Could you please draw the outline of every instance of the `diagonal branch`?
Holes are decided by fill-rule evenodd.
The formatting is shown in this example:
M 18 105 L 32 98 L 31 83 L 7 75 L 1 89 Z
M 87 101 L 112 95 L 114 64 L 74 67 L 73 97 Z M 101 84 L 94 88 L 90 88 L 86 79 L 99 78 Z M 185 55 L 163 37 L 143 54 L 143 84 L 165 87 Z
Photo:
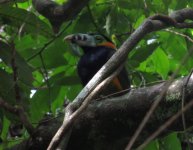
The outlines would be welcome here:
M 66 109 L 64 122 L 67 124 L 70 122 L 74 123 L 72 122 L 76 121 L 71 119 L 71 118 L 74 114 L 73 112 L 81 106 L 84 102 L 86 98 L 90 96 L 90 94 L 106 77 L 109 74 L 114 70 L 124 63 L 129 53 L 145 35 L 151 32 L 160 30 L 170 26 L 173 26 L 179 28 L 188 28 L 193 26 L 193 22 L 189 23 L 183 22 L 187 19 L 189 19 L 193 20 L 192 16 L 193 10 L 191 9 L 182 9 L 172 14 L 171 17 L 160 15 L 156 15 L 145 20 L 143 24 L 133 33 L 131 35 L 122 45 L 119 49 L 109 60 L 95 75 L 79 94 L 75 99 Z M 73 126 L 66 126 L 66 128 L 62 127 L 67 131 Z M 60 132 L 64 135 L 63 131 Z M 78 116 L 81 114 L 80 112 Z M 183 16 L 182 18 L 180 17 Z
M 185 112 L 193 106 L 193 100 L 189 100 L 191 101 L 187 104 L 179 111 L 169 119 L 161 126 L 158 128 L 158 130 L 151 135 L 150 136 L 150 137 L 145 140 L 143 144 L 142 144 L 136 149 L 140 150 L 143 150 L 147 144 L 148 144 L 154 139 L 162 132 L 167 128 L 175 121 Z M 125 149 L 127 150 L 127 148 Z
M 17 108 L 10 105 L 11 104 L 6 103 L 6 101 L 4 101 L 0 96 L 0 107 L 11 113 L 16 114 L 17 114 L 18 110 Z
M 23 108 L 19 106 L 13 106 L 9 104 L 4 100 L 0 97 L 0 108 L 2 108 L 7 111 L 13 114 L 18 116 L 20 120 L 23 124 L 27 130 L 30 135 L 32 136 L 34 132 L 34 128 L 33 127 L 29 121 L 25 112 Z
M 157 100 L 157 96 L 166 88 L 164 83 L 160 83 L 152 86 L 134 89 L 128 93 L 120 97 L 108 98 L 104 100 L 100 101 L 92 101 L 83 113 L 78 117 L 73 125 L 73 127 L 67 148 L 68 149 L 81 149 L 85 150 L 96 149 L 97 145 L 98 145 L 97 141 L 101 141 L 103 148 L 97 148 L 100 149 L 124 149 L 129 139 L 130 139 L 140 122 L 146 112 L 150 107 L 153 102 Z M 137 140 L 135 147 L 140 145 L 139 144 L 149 137 L 150 134 L 157 129 L 157 127 L 161 125 L 181 109 L 181 99 L 182 93 L 181 89 L 186 82 L 189 77 L 185 77 L 174 81 L 170 86 L 165 97 L 163 97 L 162 101 L 140 136 Z M 46 149 L 51 139 L 54 135 L 62 123 L 62 118 L 52 119 L 45 123 L 41 123 L 36 132 L 35 138 L 29 139 L 25 148 L 19 150 L 36 149 Z M 168 128 L 162 132 L 162 137 L 172 131 L 178 131 L 183 130 L 181 123 L 181 119 L 178 119 Z M 193 98 L 193 75 L 192 75 L 187 85 L 187 95 L 186 103 Z M 186 113 L 187 120 L 187 126 L 188 128 L 192 126 L 193 121 L 192 119 L 193 109 L 189 109 Z M 40 137 L 44 140 L 37 141 Z M 122 141 L 124 142 L 118 143 L 115 141 Z M 65 140 L 62 136 L 62 142 Z M 93 146 L 89 148 L 88 144 Z M 62 145 L 61 149 L 65 149 Z M 65 136 L 66 139 L 66 133 Z
M 66 136 L 66 133 L 69 136 L 68 134 L 72 128 L 70 129 L 69 129 L 73 124 L 73 123 L 79 116 L 87 107 L 91 101 L 95 96 L 97 94 L 101 92 L 111 81 L 120 71 L 123 67 L 123 63 L 116 71 L 114 71 L 112 75 L 111 75 L 98 85 L 85 100 L 81 106 L 80 107 L 80 108 L 75 111 L 72 115 L 70 114 L 69 114 L 70 116 L 69 117 L 67 113 L 66 115 L 62 125 L 57 132 L 50 143 L 50 144 L 47 150 L 55 150 L 58 146 L 60 143 L 62 139 L 62 137 Z

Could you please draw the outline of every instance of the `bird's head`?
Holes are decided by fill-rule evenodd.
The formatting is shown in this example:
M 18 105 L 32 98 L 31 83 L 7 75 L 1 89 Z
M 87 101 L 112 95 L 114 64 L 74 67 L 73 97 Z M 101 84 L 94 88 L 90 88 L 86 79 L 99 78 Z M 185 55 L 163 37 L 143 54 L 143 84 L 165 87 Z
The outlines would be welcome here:
M 115 45 L 110 40 L 104 36 L 99 34 L 88 34 L 79 33 L 75 34 L 69 35 L 64 38 L 64 40 L 69 42 L 74 45 L 76 45 L 84 49 L 86 47 L 94 47 L 103 46 L 108 47 L 114 49 L 116 49 Z

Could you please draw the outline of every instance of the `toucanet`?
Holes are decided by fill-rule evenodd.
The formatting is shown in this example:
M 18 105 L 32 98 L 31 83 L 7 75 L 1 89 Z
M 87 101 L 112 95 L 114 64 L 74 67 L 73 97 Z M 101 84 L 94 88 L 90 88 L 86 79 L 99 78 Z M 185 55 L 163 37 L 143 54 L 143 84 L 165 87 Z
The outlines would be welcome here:
M 74 34 L 66 36 L 64 39 L 69 42 L 73 45 L 80 47 L 83 51 L 83 55 L 81 56 L 77 66 L 78 74 L 83 86 L 85 86 L 90 80 L 97 72 L 110 58 L 116 51 L 116 47 L 111 40 L 110 40 L 105 36 L 98 34 L 87 34 L 77 33 L 79 34 Z M 107 95 L 119 92 L 130 88 L 130 82 L 128 76 L 128 74 L 125 67 L 120 71 L 120 72 L 105 89 L 102 93 L 102 95 Z

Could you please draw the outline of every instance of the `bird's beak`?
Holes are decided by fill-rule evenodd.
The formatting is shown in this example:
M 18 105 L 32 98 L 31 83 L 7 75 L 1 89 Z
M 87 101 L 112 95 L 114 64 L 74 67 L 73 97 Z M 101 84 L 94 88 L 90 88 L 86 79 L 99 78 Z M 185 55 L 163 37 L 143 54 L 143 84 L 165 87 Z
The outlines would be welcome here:
M 79 49 L 78 45 L 76 45 L 74 41 L 75 37 L 75 34 L 70 34 L 72 35 L 67 35 L 66 38 L 65 36 L 63 40 L 69 42 L 69 43 L 72 48 L 72 50 L 73 54 L 79 57 L 81 56 L 81 53 Z
M 74 34 L 70 34 L 72 35 L 69 35 L 63 38 L 65 39 L 62 40 L 69 42 L 71 42 L 73 40 L 74 36 Z

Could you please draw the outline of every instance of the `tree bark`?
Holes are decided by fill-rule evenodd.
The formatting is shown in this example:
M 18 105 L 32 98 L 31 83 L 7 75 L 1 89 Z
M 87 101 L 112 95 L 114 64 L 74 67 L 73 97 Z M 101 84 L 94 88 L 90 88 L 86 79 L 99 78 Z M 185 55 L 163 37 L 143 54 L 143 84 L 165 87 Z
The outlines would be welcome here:
M 149 109 L 153 102 L 157 100 L 160 94 L 166 87 L 165 82 L 159 84 L 147 87 L 135 89 L 132 90 L 128 93 L 122 96 L 105 99 L 98 101 L 93 101 L 88 107 L 75 122 L 73 127 L 71 137 L 70 137 L 67 149 L 70 150 L 94 150 L 98 149 L 103 150 L 117 150 L 124 149 L 144 116 Z M 181 109 L 182 89 L 186 82 L 188 77 L 184 77 L 173 82 L 169 87 L 167 93 L 164 97 L 144 129 L 137 140 L 135 146 L 137 146 L 161 125 L 169 118 L 174 115 L 177 111 Z M 12 150 L 18 149 L 23 150 L 30 150 L 34 149 L 38 150 L 42 150 L 46 149 L 51 139 L 55 133 L 62 123 L 63 116 L 57 118 L 49 120 L 48 118 L 44 118 L 44 123 L 40 123 L 40 124 L 36 129 L 34 136 L 29 138 L 28 140 L 12 148 Z M 180 117 L 168 128 L 161 134 L 164 135 L 172 131 L 178 131 L 183 130 L 182 122 Z M 193 98 L 193 74 L 190 78 L 186 88 L 186 95 L 185 104 Z M 193 110 L 191 109 L 185 113 L 187 127 L 193 124 Z

